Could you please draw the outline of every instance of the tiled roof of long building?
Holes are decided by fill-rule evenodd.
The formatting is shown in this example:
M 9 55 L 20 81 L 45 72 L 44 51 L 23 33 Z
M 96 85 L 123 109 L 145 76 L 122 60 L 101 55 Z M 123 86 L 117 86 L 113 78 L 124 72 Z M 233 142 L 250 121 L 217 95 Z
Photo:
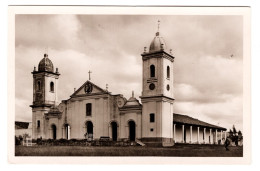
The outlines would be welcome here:
M 18 129 L 28 129 L 29 123 L 30 122 L 23 122 L 15 121 L 15 128 Z
M 226 128 L 225 128 L 211 124 L 199 120 L 186 115 L 179 114 L 175 114 L 174 112 L 173 117 L 173 123 L 178 123 L 186 125 L 191 125 L 203 127 L 212 128 L 226 131 Z

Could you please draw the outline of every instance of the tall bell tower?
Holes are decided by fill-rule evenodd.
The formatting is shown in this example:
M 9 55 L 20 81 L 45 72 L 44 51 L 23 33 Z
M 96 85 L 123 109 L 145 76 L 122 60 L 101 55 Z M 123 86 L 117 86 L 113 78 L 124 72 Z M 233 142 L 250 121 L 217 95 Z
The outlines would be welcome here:
M 44 118 L 45 116 L 44 114 L 48 112 L 52 106 L 53 106 L 57 105 L 58 101 L 57 94 L 58 96 L 58 83 L 59 76 L 58 67 L 54 73 L 54 67 L 52 61 L 49 59 L 47 54 L 44 54 L 44 58 L 40 61 L 38 67 L 38 71 L 37 71 L 35 66 L 32 73 L 33 77 L 33 104 L 29 106 L 32 107 L 32 133 L 33 139 L 40 138 L 40 137 L 45 138 L 48 130 L 45 125 L 46 125 L 46 122 Z
M 141 101 L 143 106 L 142 111 L 142 141 L 145 143 L 151 143 L 164 146 L 170 146 L 174 145 L 173 142 L 173 104 L 174 100 L 173 81 L 174 78 L 173 73 L 174 56 L 172 56 L 171 52 L 172 51 L 168 52 L 164 39 L 160 35 L 158 28 L 158 32 L 156 32 L 155 36 L 150 45 L 149 51 L 144 50 L 143 54 L 141 54 L 143 62 L 143 82 Z

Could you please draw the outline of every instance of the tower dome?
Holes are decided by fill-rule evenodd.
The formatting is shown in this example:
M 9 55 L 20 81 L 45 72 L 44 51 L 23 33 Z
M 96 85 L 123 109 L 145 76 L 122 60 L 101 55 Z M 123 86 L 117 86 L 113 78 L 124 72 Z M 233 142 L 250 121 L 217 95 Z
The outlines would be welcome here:
M 47 54 L 44 54 L 44 58 L 40 61 L 38 67 L 38 71 L 43 71 L 54 72 L 54 69 L 52 61 L 49 59 Z
M 168 49 L 166 47 L 166 44 L 163 38 L 163 37 L 160 36 L 159 32 L 156 32 L 156 35 L 152 41 L 150 45 L 149 52 L 149 53 L 159 51 Z

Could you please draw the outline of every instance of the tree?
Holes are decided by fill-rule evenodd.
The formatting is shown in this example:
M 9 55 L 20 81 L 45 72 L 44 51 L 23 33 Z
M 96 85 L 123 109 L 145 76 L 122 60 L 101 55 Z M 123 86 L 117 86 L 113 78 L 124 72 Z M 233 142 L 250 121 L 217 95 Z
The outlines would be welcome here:
M 230 128 L 229 132 L 229 136 L 233 136 L 233 132 Z
M 233 133 L 235 136 L 237 132 L 235 126 L 236 125 L 233 125 Z
M 243 138 L 242 132 L 239 130 L 238 133 L 238 140 L 242 140 Z

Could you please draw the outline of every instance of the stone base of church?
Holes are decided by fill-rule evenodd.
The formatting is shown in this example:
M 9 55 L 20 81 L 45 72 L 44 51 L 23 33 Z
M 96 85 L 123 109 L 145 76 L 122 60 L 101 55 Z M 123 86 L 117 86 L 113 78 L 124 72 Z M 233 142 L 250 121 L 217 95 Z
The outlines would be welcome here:
M 146 145 L 152 147 L 170 147 L 174 145 L 174 142 L 172 138 L 156 137 L 145 137 L 147 138 L 142 138 L 141 141 Z

